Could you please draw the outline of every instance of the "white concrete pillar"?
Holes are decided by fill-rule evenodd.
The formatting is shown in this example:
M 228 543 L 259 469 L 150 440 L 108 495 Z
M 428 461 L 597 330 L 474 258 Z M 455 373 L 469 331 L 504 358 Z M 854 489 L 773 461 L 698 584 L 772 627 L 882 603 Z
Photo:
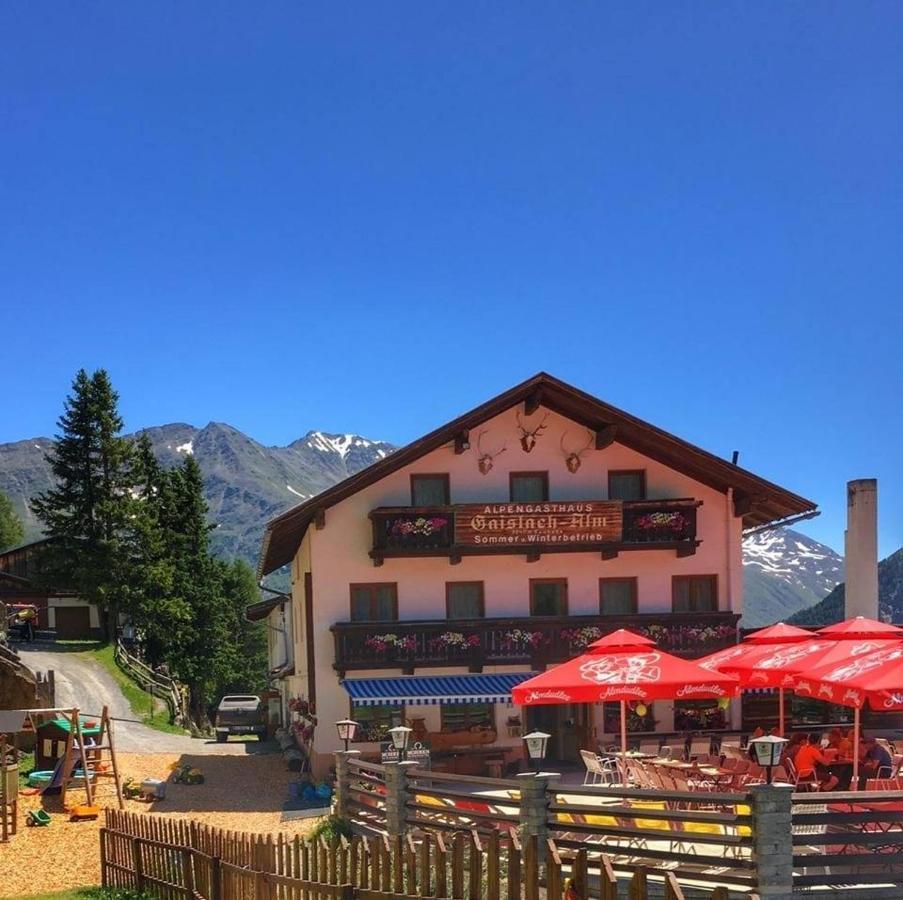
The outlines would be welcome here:
M 874 619 L 878 619 L 878 592 L 877 501 L 877 479 L 860 479 L 847 482 L 847 528 L 845 534 L 845 614 L 846 618 L 860 615 Z

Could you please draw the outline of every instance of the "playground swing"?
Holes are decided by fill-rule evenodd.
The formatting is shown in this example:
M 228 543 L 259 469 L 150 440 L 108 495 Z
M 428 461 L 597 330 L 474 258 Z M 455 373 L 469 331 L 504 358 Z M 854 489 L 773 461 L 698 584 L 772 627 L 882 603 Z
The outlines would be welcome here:
M 20 733 L 36 733 L 52 717 L 56 726 L 65 734 L 63 751 L 52 771 L 31 773 L 30 783 L 45 784 L 40 793 L 47 795 L 59 793 L 63 808 L 67 810 L 72 821 L 97 817 L 101 811 L 94 803 L 97 780 L 103 777 L 113 778 L 119 808 L 123 809 L 123 799 L 108 708 L 104 707 L 100 717 L 85 717 L 77 708 L 0 711 L 0 829 L 0 840 L 5 841 L 17 831 L 18 766 L 7 765 L 7 734 L 12 736 L 14 754 L 16 750 L 16 736 Z M 50 818 L 42 809 L 28 815 L 28 825 L 46 825 Z M 84 790 L 84 803 L 67 804 L 68 795 L 77 790 Z M 85 729 L 87 721 L 99 718 L 98 728 Z M 13 770 L 15 775 L 11 787 L 8 773 Z

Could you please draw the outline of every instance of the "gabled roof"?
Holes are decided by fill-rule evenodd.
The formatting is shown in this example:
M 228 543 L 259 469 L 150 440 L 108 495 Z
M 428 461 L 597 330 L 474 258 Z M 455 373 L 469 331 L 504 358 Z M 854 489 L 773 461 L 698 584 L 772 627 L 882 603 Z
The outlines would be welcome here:
M 761 526 L 790 517 L 816 512 L 816 504 L 608 404 L 550 375 L 542 372 L 451 421 L 270 521 L 265 531 L 258 572 L 262 576 L 291 561 L 309 525 L 319 513 L 349 497 L 494 417 L 522 403 L 534 407 L 538 404 L 598 433 L 614 434 L 615 441 L 721 492 L 733 488 L 737 513 L 743 517 L 744 528 Z

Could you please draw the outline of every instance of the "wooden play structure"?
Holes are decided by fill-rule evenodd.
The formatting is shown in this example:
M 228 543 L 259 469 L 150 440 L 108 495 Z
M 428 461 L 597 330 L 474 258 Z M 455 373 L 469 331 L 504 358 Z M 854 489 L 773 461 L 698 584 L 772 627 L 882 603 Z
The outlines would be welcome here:
M 123 798 L 115 751 L 113 734 L 108 709 L 104 707 L 100 716 L 87 716 L 77 708 L 12 710 L 0 711 L 0 810 L 2 817 L 0 824 L 0 841 L 5 841 L 17 831 L 18 764 L 8 764 L 8 751 L 17 761 L 18 735 L 34 735 L 36 759 L 55 762 L 53 770 L 48 771 L 43 793 L 59 791 L 61 803 L 73 818 L 86 817 L 95 809 L 95 792 L 100 778 L 112 778 L 119 807 L 123 809 Z M 71 795 L 83 791 L 83 799 Z

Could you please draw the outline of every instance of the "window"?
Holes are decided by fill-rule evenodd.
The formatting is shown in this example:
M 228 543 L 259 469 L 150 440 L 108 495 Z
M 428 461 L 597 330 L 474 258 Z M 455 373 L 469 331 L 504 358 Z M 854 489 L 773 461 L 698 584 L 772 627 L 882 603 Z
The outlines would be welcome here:
M 416 474 L 411 476 L 411 501 L 413 507 L 446 506 L 450 504 L 450 479 L 448 474 Z
M 599 584 L 600 615 L 634 615 L 637 611 L 637 579 L 633 577 L 626 578 L 600 578 Z
M 351 621 L 398 621 L 397 584 L 393 583 L 376 583 L 374 584 L 354 584 L 350 585 L 351 601 Z
M 683 732 L 691 732 L 709 730 L 725 729 L 728 725 L 727 710 L 721 708 L 717 699 L 709 700 L 675 700 L 674 705 L 674 726 L 676 731 Z
M 652 703 L 637 703 L 629 702 L 627 706 L 627 733 L 646 733 L 655 731 L 657 723 L 654 717 Z M 620 735 L 620 717 L 621 709 L 620 702 L 605 701 L 603 705 L 603 727 L 606 735 Z M 641 710 L 644 714 L 640 715 Z
M 509 478 L 510 502 L 541 502 L 549 500 L 548 472 L 511 472 Z
M 485 615 L 483 582 L 447 582 L 446 587 L 446 607 L 448 619 L 467 619 L 480 618 Z
M 495 705 L 490 703 L 466 704 L 444 704 L 440 706 L 441 724 L 441 731 L 446 732 L 452 732 L 469 731 L 473 729 L 495 729 Z
M 567 579 L 530 579 L 530 615 L 535 616 L 562 616 L 567 615 Z
M 717 585 L 717 575 L 701 575 L 699 576 L 674 576 L 672 580 L 672 611 L 677 613 L 682 612 L 712 612 L 718 610 Z
M 389 729 L 398 725 L 404 724 L 404 707 L 392 705 L 365 706 L 352 703 L 350 718 L 360 724 L 355 737 L 355 742 L 376 742 L 390 740 Z
M 608 496 L 610 500 L 641 500 L 646 498 L 646 479 L 644 470 L 613 470 L 608 472 Z

